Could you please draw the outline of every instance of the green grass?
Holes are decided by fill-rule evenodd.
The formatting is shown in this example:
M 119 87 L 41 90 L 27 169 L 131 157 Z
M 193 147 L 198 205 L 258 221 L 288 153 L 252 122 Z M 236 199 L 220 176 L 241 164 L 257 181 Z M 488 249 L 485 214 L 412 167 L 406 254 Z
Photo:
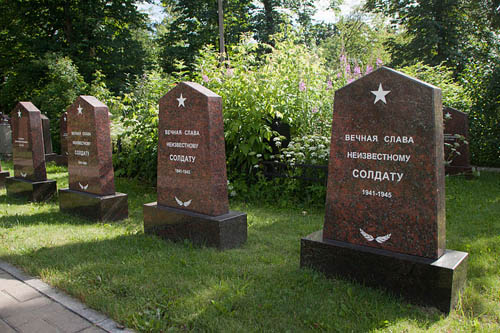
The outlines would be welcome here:
M 466 251 L 470 254 L 467 286 L 457 309 L 447 317 L 435 309 L 411 305 L 382 291 L 343 280 L 326 279 L 321 273 L 299 268 L 300 238 L 322 227 L 324 211 L 318 210 L 303 212 L 303 208 L 278 209 L 250 203 L 232 202 L 232 209 L 246 212 L 248 216 L 248 241 L 242 248 L 221 252 L 214 249 L 193 247 L 189 242 L 173 243 L 143 234 L 142 204 L 157 200 L 154 189 L 132 180 L 117 179 L 117 191 L 129 193 L 130 218 L 118 223 L 92 223 L 74 216 L 60 213 L 56 199 L 44 204 L 25 203 L 5 196 L 5 190 L 0 190 L 0 258 L 13 264 L 80 299 L 93 308 L 103 312 L 124 325 L 143 332 L 184 331 L 249 332 L 254 331 L 300 332 L 305 331 L 352 332 L 381 331 L 403 332 L 430 331 L 454 332 L 484 331 L 499 332 L 500 326 L 500 174 L 484 173 L 478 178 L 468 181 L 460 177 L 447 179 L 447 248 Z M 49 178 L 57 180 L 59 189 L 67 186 L 67 169 L 48 165 Z M 13 164 L 3 163 L 4 167 L 11 168 Z

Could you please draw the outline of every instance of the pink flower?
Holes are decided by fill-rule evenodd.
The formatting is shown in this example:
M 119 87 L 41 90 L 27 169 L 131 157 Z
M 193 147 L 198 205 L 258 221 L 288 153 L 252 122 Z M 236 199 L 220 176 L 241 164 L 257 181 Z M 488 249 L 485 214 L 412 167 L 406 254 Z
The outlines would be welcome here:
M 337 73 L 337 77 L 338 79 L 342 77 L 342 75 L 339 71 L 339 73 Z
M 203 81 L 207 83 L 210 81 L 210 80 L 207 75 L 203 74 L 202 77 Z
M 383 65 L 383 63 L 382 59 L 378 58 L 377 58 L 376 62 L 376 66 L 379 67 Z
M 344 63 L 345 63 L 347 59 L 345 55 L 343 54 L 340 55 L 340 61 Z
M 328 80 L 327 82 L 327 86 L 326 90 L 329 90 L 333 88 L 333 84 L 331 80 Z
M 372 72 L 373 71 L 373 67 L 371 65 L 367 65 L 366 70 L 366 72 L 364 73 L 368 74 Z
M 361 75 L 361 71 L 360 67 L 356 65 L 354 69 L 354 74 L 357 75 Z
M 312 109 L 312 113 L 316 113 L 320 110 L 316 107 L 313 107 Z
M 350 64 L 347 64 L 345 68 L 347 74 L 349 74 L 351 71 Z
M 305 82 L 301 81 L 300 80 L 299 86 L 299 90 L 302 92 L 306 90 L 306 86 Z
M 354 81 L 354 78 L 350 78 L 347 80 L 347 84 L 348 84 Z
M 232 77 L 234 74 L 234 69 L 232 68 L 227 68 L 226 75 Z

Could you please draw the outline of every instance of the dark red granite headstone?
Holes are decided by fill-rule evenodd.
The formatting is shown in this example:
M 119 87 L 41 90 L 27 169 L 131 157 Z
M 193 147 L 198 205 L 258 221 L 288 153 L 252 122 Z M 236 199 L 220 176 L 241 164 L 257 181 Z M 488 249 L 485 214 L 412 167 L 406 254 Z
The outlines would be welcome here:
M 60 133 L 61 151 L 61 155 L 63 156 L 67 156 L 68 154 L 68 145 L 67 138 L 68 140 L 67 123 L 67 112 L 64 112 L 60 117 Z
M 197 83 L 184 82 L 179 84 L 160 99 L 159 122 L 158 177 L 158 204 L 213 216 L 225 214 L 229 211 L 223 126 L 221 97 Z
M 445 161 L 450 162 L 446 166 L 446 172 L 451 174 L 467 172 L 472 172 L 472 168 L 470 164 L 469 141 L 469 133 L 468 118 L 467 114 L 450 107 L 444 107 L 443 111 L 444 123 L 445 158 Z
M 67 110 L 68 148 L 68 160 L 69 188 L 72 190 L 85 192 L 100 195 L 111 195 L 115 193 L 114 178 L 114 174 L 112 162 L 112 150 L 110 132 L 110 123 L 109 114 L 107 106 L 92 96 L 80 96 L 76 100 Z
M 42 181 L 47 180 L 44 149 L 44 144 L 42 130 L 41 114 L 37 107 L 30 102 L 19 102 L 15 107 L 11 113 L 12 135 L 13 149 L 14 177 L 31 181 Z
M 43 114 L 41 114 L 42 127 L 44 144 L 45 153 L 46 155 L 54 153 L 53 152 L 52 141 L 51 137 L 50 126 L 50 119 L 46 116 Z
M 340 89 L 335 94 L 325 220 L 322 238 L 412 255 L 431 258 L 440 258 L 445 248 L 445 215 L 442 110 L 440 89 L 388 68 L 384 67 Z

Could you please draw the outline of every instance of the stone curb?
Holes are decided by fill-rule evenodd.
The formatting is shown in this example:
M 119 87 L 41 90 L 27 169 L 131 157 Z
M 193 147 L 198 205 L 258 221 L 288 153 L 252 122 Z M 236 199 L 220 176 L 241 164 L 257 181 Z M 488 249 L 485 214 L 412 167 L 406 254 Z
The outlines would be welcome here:
M 104 331 L 111 333 L 134 333 L 135 331 L 125 328 L 120 328 L 122 326 L 106 316 L 88 307 L 83 303 L 76 299 L 67 295 L 63 292 L 54 288 L 40 280 L 29 276 L 14 266 L 6 262 L 0 260 L 0 270 L 3 270 L 36 290 L 45 296 L 63 306 L 63 307 L 85 319 Z

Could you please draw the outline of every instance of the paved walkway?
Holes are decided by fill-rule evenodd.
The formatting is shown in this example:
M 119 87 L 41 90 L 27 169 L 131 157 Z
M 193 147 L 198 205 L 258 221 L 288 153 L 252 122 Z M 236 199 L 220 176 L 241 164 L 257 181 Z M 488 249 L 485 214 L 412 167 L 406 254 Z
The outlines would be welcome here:
M 133 332 L 126 329 L 104 315 L 86 307 L 86 305 L 37 279 L 28 276 L 10 264 L 0 261 L 0 333 L 20 332 L 25 333 L 102 333 L 107 332 L 118 333 Z

